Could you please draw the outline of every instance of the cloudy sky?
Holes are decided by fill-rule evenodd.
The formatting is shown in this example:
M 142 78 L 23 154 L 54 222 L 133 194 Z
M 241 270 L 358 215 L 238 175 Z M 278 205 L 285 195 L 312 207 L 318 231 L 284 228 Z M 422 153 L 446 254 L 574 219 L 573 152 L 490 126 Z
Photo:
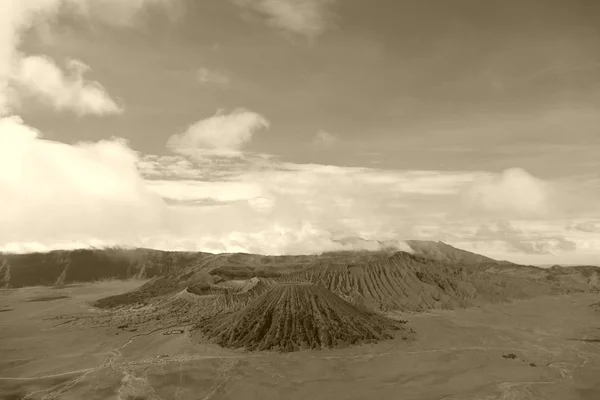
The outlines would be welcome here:
M 3 0 L 0 15 L 0 251 L 27 251 L 88 246 L 129 245 L 166 249 L 255 252 L 273 254 L 317 252 L 341 248 L 337 238 L 352 236 L 381 240 L 435 239 L 490 256 L 525 263 L 599 263 L 600 247 L 600 2 L 594 0 L 374 0 L 154 0 Z

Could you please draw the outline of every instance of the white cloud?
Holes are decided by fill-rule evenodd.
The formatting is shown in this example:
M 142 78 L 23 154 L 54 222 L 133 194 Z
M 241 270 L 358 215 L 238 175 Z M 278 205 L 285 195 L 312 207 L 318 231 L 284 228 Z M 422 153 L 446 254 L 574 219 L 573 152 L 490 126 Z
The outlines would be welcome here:
M 2 202 L 0 217 L 0 249 L 22 250 L 111 245 L 143 246 L 172 250 L 193 250 L 223 252 L 241 251 L 268 254 L 314 253 L 336 250 L 372 249 L 378 246 L 376 241 L 390 241 L 402 248 L 402 239 L 421 238 L 440 240 L 494 257 L 523 262 L 576 259 L 590 260 L 599 253 L 599 242 L 583 232 L 565 230 L 566 221 L 551 223 L 544 219 L 496 220 L 497 208 L 488 213 L 467 215 L 460 195 L 475 184 L 490 181 L 490 174 L 474 171 L 400 171 L 312 164 L 283 163 L 272 159 L 261 162 L 250 158 L 228 159 L 224 164 L 218 156 L 208 160 L 180 156 L 145 156 L 141 159 L 123 143 L 118 141 L 69 145 L 40 140 L 37 132 L 13 118 L 3 120 L 0 149 Z M 139 176 L 136 164 L 152 180 L 145 180 Z M 346 237 L 360 237 L 366 240 L 339 240 Z
M 486 195 L 500 189 L 513 188 L 510 171 L 497 175 L 476 171 L 404 171 L 312 164 L 295 164 L 271 160 L 265 164 L 257 165 L 247 160 L 246 164 L 234 164 L 224 181 L 221 175 L 221 165 L 200 164 L 192 167 L 202 171 L 195 179 L 202 179 L 202 183 L 191 181 L 173 181 L 158 184 L 161 188 L 155 191 L 167 198 L 176 198 L 199 206 L 187 209 L 189 221 L 196 218 L 204 223 L 204 231 L 188 231 L 185 236 L 194 237 L 195 242 L 207 242 L 209 237 L 218 238 L 226 250 L 252 251 L 282 254 L 291 249 L 303 249 L 313 253 L 340 245 L 327 235 L 363 237 L 370 243 L 374 240 L 398 240 L 410 238 L 422 238 L 476 246 L 494 257 L 517 259 L 525 255 L 547 256 L 551 254 L 572 254 L 572 250 L 584 242 L 540 223 L 534 226 L 532 216 L 529 212 L 524 213 L 529 220 L 526 226 L 509 222 L 489 222 L 501 215 L 521 214 L 524 210 L 511 201 L 503 203 L 478 203 L 479 213 L 473 213 L 473 199 L 467 196 L 465 204 L 462 195 L 476 188 L 483 188 Z M 550 204 L 554 190 L 545 192 L 544 202 Z M 171 161 L 165 160 L 165 171 L 171 172 Z M 191 176 L 190 165 L 183 169 Z M 303 230 L 303 235 L 293 234 L 298 230 Z M 162 169 L 155 166 L 153 174 Z M 536 215 L 541 222 L 545 216 Z
M 123 109 L 111 98 L 103 87 L 97 81 L 84 81 L 83 74 L 89 67 L 78 60 L 71 60 L 68 64 L 71 76 L 66 76 L 60 68 L 48 57 L 35 55 L 26 57 L 21 59 L 15 79 L 22 88 L 30 95 L 52 106 L 57 110 L 68 110 L 73 111 L 80 115 L 92 114 L 101 115 L 121 113 Z
M 2 119 L 0 132 L 0 250 L 22 250 L 111 245 L 143 246 L 167 249 L 227 252 L 239 251 L 269 254 L 314 253 L 333 250 L 370 249 L 378 246 L 377 241 L 392 241 L 402 248 L 402 239 L 421 238 L 440 240 L 494 257 L 523 262 L 575 258 L 573 249 L 587 261 L 600 253 L 599 242 L 581 230 L 568 230 L 566 220 L 552 221 L 545 215 L 531 216 L 532 205 L 551 204 L 557 187 L 543 191 L 544 196 L 530 204 L 521 205 L 508 198 L 506 191 L 528 190 L 530 183 L 539 181 L 521 172 L 511 171 L 496 175 L 475 171 L 405 171 L 312 164 L 287 163 L 268 158 L 253 158 L 245 154 L 235 158 L 211 154 L 202 158 L 181 156 L 139 156 L 119 140 L 69 145 L 39 139 L 41 134 L 15 117 Z M 238 125 L 225 116 L 227 121 L 209 125 L 210 139 L 224 127 L 255 126 L 253 117 Z M 475 198 L 480 212 L 472 212 L 473 198 L 468 196 L 464 205 L 462 194 L 474 191 L 482 196 Z M 238 148 L 250 138 L 225 142 L 228 149 Z M 520 221 L 503 217 L 514 213 L 524 216 Z M 540 186 L 546 189 L 552 183 L 543 181 Z M 339 239 L 344 237 L 365 238 L 356 240 Z
M 533 176 L 519 168 L 506 169 L 501 174 L 489 174 L 474 182 L 467 192 L 467 200 L 474 207 L 487 213 L 494 213 L 506 216 L 523 216 L 536 217 L 548 213 L 551 208 L 551 188 L 547 183 Z
M 121 0 L 61 0 L 75 12 L 82 16 L 92 19 L 96 19 L 108 24 L 126 26 L 135 24 L 139 18 L 139 14 L 147 7 L 159 7 L 170 17 L 175 17 L 177 12 L 177 7 L 180 0 L 129 0 L 125 1 Z
M 294 33 L 311 37 L 317 36 L 323 33 L 331 23 L 332 17 L 330 8 L 335 4 L 336 0 L 234 0 L 235 3 L 242 7 L 254 9 L 267 17 L 267 22 L 274 27 Z
M 477 213 L 471 213 L 471 203 L 462 204 L 461 194 L 480 182 L 489 182 L 491 174 L 480 172 L 400 171 L 307 164 L 280 163 L 272 161 L 269 167 L 240 166 L 236 176 L 230 176 L 228 181 L 205 181 L 200 192 L 190 187 L 188 201 L 195 197 L 214 198 L 227 193 L 229 203 L 223 203 L 218 207 L 206 207 L 193 216 L 206 225 L 219 227 L 211 229 L 212 236 L 190 232 L 189 237 L 203 237 L 196 242 L 207 242 L 209 237 L 217 238 L 225 251 L 242 251 L 278 254 L 294 251 L 317 252 L 335 248 L 340 245 L 333 237 L 355 236 L 373 240 L 400 240 L 414 237 L 436 240 L 443 240 L 493 257 L 521 262 L 539 263 L 554 259 L 561 262 L 570 258 L 590 261 L 600 250 L 589 238 L 572 236 L 560 229 L 564 222 L 555 223 L 540 215 L 535 221 L 527 211 L 524 221 L 497 220 L 498 215 L 516 213 L 511 204 L 481 210 Z M 264 201 L 266 205 L 262 214 L 251 206 L 255 198 L 258 203 Z M 551 197 L 555 190 L 546 192 Z M 518 208 L 516 214 L 522 213 L 522 209 Z
M 254 133 L 270 125 L 262 115 L 238 109 L 229 114 L 220 113 L 199 122 L 169 140 L 169 147 L 178 154 L 167 156 L 139 156 L 120 140 L 71 145 L 43 140 L 38 132 L 15 117 L 2 119 L 0 128 L 0 250 L 19 250 L 69 248 L 87 246 L 124 245 L 170 249 L 226 252 L 239 251 L 272 254 L 308 253 L 378 247 L 377 241 L 392 241 L 402 247 L 401 240 L 421 236 L 454 244 L 495 257 L 520 261 L 572 255 L 573 248 L 590 259 L 600 252 L 600 244 L 581 229 L 565 232 L 566 221 L 559 221 L 562 231 L 548 223 L 549 211 L 561 210 L 553 205 L 560 184 L 540 180 L 517 168 L 494 174 L 478 171 L 405 171 L 312 164 L 287 163 L 241 152 Z M 511 220 L 513 215 L 524 219 L 521 223 Z M 348 236 L 366 240 L 338 240 Z
M 332 147 L 338 140 L 335 135 L 325 131 L 321 130 L 316 133 L 316 134 L 312 142 L 313 147 L 317 149 L 327 149 Z
M 278 184 L 291 183 L 288 178 L 295 176 L 294 183 L 315 184 L 326 186 L 330 183 L 336 185 L 343 184 L 349 187 L 362 184 L 381 187 L 394 194 L 439 195 L 458 194 L 461 189 L 483 176 L 482 173 L 467 171 L 430 171 L 408 170 L 391 170 L 357 167 L 345 167 L 329 165 L 281 163 L 267 179 L 271 182 Z M 296 189 L 296 185 L 290 185 L 290 190 L 295 191 L 302 190 L 302 185 Z
M 121 139 L 104 140 L 96 143 L 80 143 L 73 145 L 43 140 L 41 132 L 27 125 L 17 116 L 0 118 L 0 250 L 29 251 L 132 243 L 163 231 L 171 218 L 165 202 L 147 188 L 137 169 L 138 155 Z M 82 114 L 92 113 L 101 114 L 121 111 L 98 83 L 83 81 L 82 74 L 88 67 L 76 60 L 70 61 L 71 76 L 66 76 L 51 59 L 43 56 L 28 56 L 20 49 L 22 36 L 40 26 L 45 30 L 50 29 L 59 12 L 71 12 L 111 24 L 127 25 L 133 22 L 133 17 L 148 4 L 162 3 L 167 4 L 168 0 L 4 0 L 0 14 L 0 117 L 12 112 L 17 103 L 23 96 L 21 90 L 60 109 L 70 109 Z
M 138 168 L 145 177 L 156 178 L 154 177 L 167 178 L 187 179 L 194 178 L 199 179 L 205 175 L 199 169 L 195 168 L 193 162 L 182 156 L 169 156 L 143 155 L 138 163 Z
M 590 233 L 594 233 L 600 231 L 600 227 L 599 224 L 593 221 L 586 221 L 582 222 L 571 224 L 567 226 L 567 229 L 571 230 L 575 230 L 581 232 Z
M 409 226 L 425 212 L 431 212 L 432 208 L 451 203 L 448 199 L 458 194 L 463 186 L 479 176 L 470 172 L 398 171 L 343 167 L 326 165 L 282 163 L 272 160 L 267 164 L 256 164 L 252 161 L 237 165 L 224 180 L 221 174 L 221 166 L 192 162 L 199 170 L 202 181 L 173 179 L 172 171 L 182 164 L 180 160 L 154 157 L 149 171 L 154 180 L 147 182 L 149 189 L 176 204 L 194 205 L 178 209 L 187 216 L 182 220 L 180 237 L 187 237 L 197 244 L 218 238 L 227 251 L 239 250 L 282 254 L 292 248 L 315 252 L 336 248 L 341 245 L 329 238 L 334 232 L 337 237 L 358 236 L 372 240 L 396 240 L 405 238 Z M 283 238 L 261 242 L 263 235 L 269 236 L 284 231 Z M 188 176 L 194 176 L 187 164 L 181 169 Z M 155 180 L 160 174 L 162 170 L 170 180 Z M 303 229 L 304 233 L 298 237 L 294 232 Z M 304 244 L 300 243 L 301 238 L 308 241 Z
M 559 235 L 544 233 L 534 230 L 527 231 L 516 227 L 509 221 L 500 221 L 493 224 L 487 224 L 480 226 L 474 235 L 473 239 L 480 242 L 493 241 L 501 241 L 505 246 L 505 251 L 530 254 L 549 254 L 555 251 L 572 251 L 576 249 L 576 243 Z
M 205 84 L 210 83 L 220 85 L 225 85 L 229 84 L 229 78 L 224 74 L 218 71 L 210 70 L 206 68 L 199 68 L 196 72 L 197 79 L 201 84 Z
M 467 219 L 450 214 L 432 223 L 421 238 L 426 239 L 440 240 L 460 248 L 489 256 L 493 258 L 507 260 L 519 263 L 531 264 L 574 263 L 595 263 L 600 251 L 599 241 L 584 233 L 568 230 L 565 226 L 565 221 L 561 219 L 546 219 L 533 220 L 529 219 L 495 220 L 488 218 L 473 218 Z
M 166 146 L 176 153 L 189 155 L 205 153 L 228 155 L 237 155 L 243 146 L 250 141 L 254 133 L 264 128 L 268 128 L 270 124 L 266 118 L 257 113 L 243 109 L 238 109 L 228 114 L 217 112 L 214 116 L 198 121 L 187 128 L 184 132 L 171 136 Z
M 201 200 L 213 200 L 221 203 L 240 201 L 249 201 L 262 198 L 264 194 L 261 188 L 258 184 L 251 182 L 232 182 L 220 181 L 212 182 L 188 180 L 166 181 L 168 180 L 152 180 L 146 182 L 146 186 L 153 192 L 159 195 L 163 198 L 180 202 L 191 202 Z
M 0 119 L 0 223 L 0 240 L 2 244 L 35 242 L 44 245 L 74 241 L 126 241 L 141 234 L 146 234 L 160 228 L 166 211 L 164 201 L 148 190 L 136 167 L 137 155 L 124 141 L 116 139 L 94 143 L 80 143 L 72 145 L 43 140 L 40 132 L 26 125 L 17 117 Z
M 151 4 L 169 5 L 175 0 L 131 0 L 127 1 L 117 0 L 3 0 L 0 15 L 0 116 L 8 114 L 15 102 L 15 89 L 11 85 L 11 78 L 18 69 L 22 55 L 20 51 L 21 39 L 23 34 L 39 26 L 45 29 L 53 22 L 59 12 L 71 12 L 91 18 L 99 19 L 109 24 L 127 25 L 132 23 L 136 15 L 145 7 Z M 88 97 L 88 102 L 98 101 Z

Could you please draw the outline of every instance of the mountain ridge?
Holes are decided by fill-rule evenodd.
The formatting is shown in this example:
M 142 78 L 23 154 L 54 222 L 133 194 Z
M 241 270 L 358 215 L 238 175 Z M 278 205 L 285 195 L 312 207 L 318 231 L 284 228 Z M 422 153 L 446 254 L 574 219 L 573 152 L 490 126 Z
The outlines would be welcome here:
M 495 260 L 488 257 L 462 250 L 441 242 L 411 240 L 406 242 L 411 248 L 411 253 L 389 249 L 329 252 L 317 255 L 290 255 L 274 256 L 243 253 L 227 253 L 215 254 L 202 252 L 168 251 L 140 248 L 125 248 L 58 250 L 45 253 L 14 254 L 0 253 L 0 288 L 15 288 L 29 286 L 53 286 L 109 279 L 157 279 L 161 277 L 177 278 L 181 271 L 187 271 L 191 280 L 196 272 L 204 271 L 222 279 L 276 278 L 284 270 L 299 272 L 311 266 L 330 265 L 341 259 L 343 264 L 358 264 L 399 254 L 406 254 L 424 264 L 436 263 L 479 270 L 501 275 L 526 276 L 530 279 L 542 279 L 546 276 L 570 275 L 561 271 L 577 271 L 583 275 L 590 274 L 583 271 L 596 271 L 596 266 L 559 267 L 549 268 L 547 272 L 542 268 Z
M 336 254 L 390 253 L 396 250 L 381 244 L 380 248 L 371 246 L 371 250 L 343 251 L 324 253 L 320 255 L 292 255 L 274 256 L 243 253 L 225 253 L 215 254 L 203 252 L 177 251 L 168 251 L 143 248 L 125 248 L 115 247 L 99 249 L 55 250 L 47 252 L 39 252 L 18 254 L 14 253 L 0 253 L 0 287 L 13 288 L 28 286 L 48 286 L 81 282 L 87 282 L 105 279 L 119 279 L 152 278 L 200 262 L 207 257 L 216 255 L 227 258 L 234 263 L 238 262 L 255 263 L 261 260 L 307 259 Z M 438 253 L 422 252 L 422 256 L 430 258 L 437 256 L 442 260 Z M 452 247 L 453 251 L 465 252 Z
M 551 270 L 534 267 L 491 263 L 464 265 L 444 263 L 405 252 L 380 253 L 348 253 L 331 255 L 278 257 L 242 255 L 214 255 L 206 259 L 204 264 L 187 267 L 153 279 L 133 291 L 101 299 L 93 305 L 102 309 L 117 310 L 147 309 L 149 313 L 136 316 L 130 323 L 141 323 L 145 320 L 161 319 L 170 324 L 192 324 L 240 311 L 273 285 L 296 283 L 320 285 L 342 299 L 359 308 L 384 313 L 393 311 L 420 312 L 435 309 L 453 309 L 557 294 L 600 292 L 600 268 L 591 267 L 585 270 L 560 268 Z
M 103 311 L 91 317 L 97 323 L 129 327 L 192 326 L 193 330 L 224 346 L 293 351 L 303 348 L 316 348 L 386 339 L 389 335 L 371 334 L 389 326 L 387 321 L 366 316 L 373 313 L 384 316 L 391 312 L 421 312 L 437 309 L 454 309 L 549 295 L 600 292 L 600 267 L 542 268 L 500 262 L 443 244 L 418 242 L 419 251 L 342 251 L 311 255 L 268 256 L 244 253 L 219 254 L 184 252 L 169 252 L 146 249 L 83 250 L 26 255 L 2 255 L 0 277 L 8 277 L 9 285 L 33 283 L 55 286 L 100 279 L 146 279 L 144 283 L 135 290 L 99 299 L 91 305 Z M 328 312 L 340 316 L 340 321 L 355 321 L 337 332 L 338 341 L 308 335 L 301 322 L 305 318 L 327 330 L 331 328 L 322 319 Z M 292 308 L 283 314 L 272 308 L 266 314 L 258 312 L 270 304 L 282 304 Z M 277 292 L 278 288 L 291 286 L 305 289 Z M 251 330 L 244 330 L 240 321 L 250 321 Z M 312 302 L 313 294 L 318 298 L 317 307 Z

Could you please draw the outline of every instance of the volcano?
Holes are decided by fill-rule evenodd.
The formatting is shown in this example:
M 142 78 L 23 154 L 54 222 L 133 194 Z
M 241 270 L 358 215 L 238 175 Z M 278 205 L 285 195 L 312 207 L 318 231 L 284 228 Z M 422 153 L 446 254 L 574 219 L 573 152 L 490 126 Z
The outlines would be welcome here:
M 344 347 L 349 345 L 374 342 L 393 338 L 398 330 L 407 338 L 412 331 L 402 325 L 406 322 L 390 319 L 369 311 L 361 309 L 344 300 L 321 285 L 306 283 L 285 283 L 274 285 L 244 308 L 232 314 L 207 320 L 195 327 L 207 338 L 222 347 L 243 348 L 250 350 L 278 350 L 282 352 L 289 352 L 304 349 L 314 349 Z

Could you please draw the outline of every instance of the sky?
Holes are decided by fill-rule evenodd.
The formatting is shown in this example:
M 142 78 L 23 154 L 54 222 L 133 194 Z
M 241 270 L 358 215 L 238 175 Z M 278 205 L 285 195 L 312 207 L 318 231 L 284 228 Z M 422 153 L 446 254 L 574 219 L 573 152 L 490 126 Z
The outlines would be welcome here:
M 598 264 L 600 257 L 600 30 L 600 3 L 595 0 L 419 0 L 202 0 L 1 0 L 0 27 L 0 251 L 22 252 L 84 247 L 137 246 L 174 250 L 295 254 L 347 249 L 339 238 L 353 237 L 401 243 L 408 239 L 438 240 L 488 256 L 528 264 Z

